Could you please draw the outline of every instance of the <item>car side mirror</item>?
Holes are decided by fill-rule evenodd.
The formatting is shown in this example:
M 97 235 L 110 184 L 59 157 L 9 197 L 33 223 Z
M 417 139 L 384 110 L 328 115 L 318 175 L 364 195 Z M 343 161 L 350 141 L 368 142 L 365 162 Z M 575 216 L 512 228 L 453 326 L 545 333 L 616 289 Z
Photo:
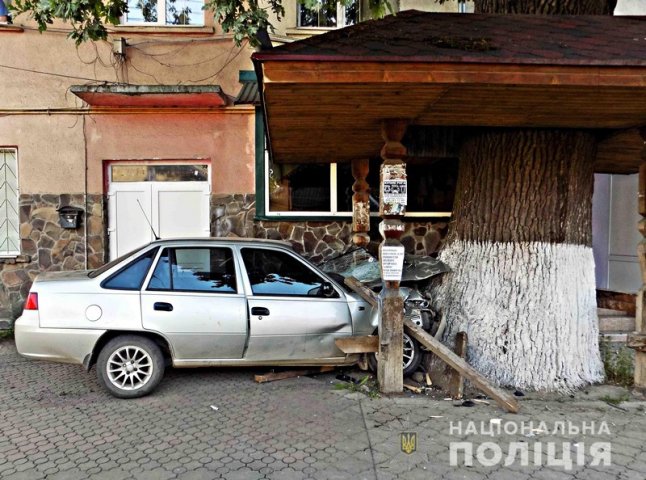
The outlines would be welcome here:
M 334 288 L 330 282 L 323 282 L 321 286 L 321 290 L 322 296 L 327 297 L 332 297 L 336 294 Z

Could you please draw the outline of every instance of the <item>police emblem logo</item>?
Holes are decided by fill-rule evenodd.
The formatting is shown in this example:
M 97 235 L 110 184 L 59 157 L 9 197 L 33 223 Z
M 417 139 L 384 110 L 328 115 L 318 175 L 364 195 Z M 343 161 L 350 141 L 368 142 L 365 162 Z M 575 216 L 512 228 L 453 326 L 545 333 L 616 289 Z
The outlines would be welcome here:
M 411 454 L 416 451 L 417 443 L 417 432 L 404 432 L 400 434 L 401 446 L 402 451 L 407 454 Z

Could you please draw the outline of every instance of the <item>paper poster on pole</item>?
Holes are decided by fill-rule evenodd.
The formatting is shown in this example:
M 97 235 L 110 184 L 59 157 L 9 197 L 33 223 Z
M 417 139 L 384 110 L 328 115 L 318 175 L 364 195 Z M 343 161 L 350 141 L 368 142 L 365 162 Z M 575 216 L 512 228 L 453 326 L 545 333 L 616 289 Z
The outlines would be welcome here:
M 405 164 L 401 163 L 398 164 L 384 164 L 381 168 L 381 176 L 382 214 L 387 215 L 404 215 L 407 202 L 407 178 Z
M 403 268 L 405 250 L 403 246 L 387 246 L 383 245 L 380 250 L 381 259 L 382 277 L 383 281 L 401 281 Z

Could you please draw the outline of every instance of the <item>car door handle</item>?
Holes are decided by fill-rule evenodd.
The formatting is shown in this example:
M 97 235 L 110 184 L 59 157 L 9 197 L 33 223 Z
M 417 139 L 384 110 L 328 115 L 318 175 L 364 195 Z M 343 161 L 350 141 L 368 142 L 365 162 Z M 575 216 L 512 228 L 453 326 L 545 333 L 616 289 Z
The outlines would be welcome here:
M 157 311 L 165 311 L 169 312 L 173 311 L 173 305 L 169 303 L 163 302 L 155 302 L 153 308 Z
M 251 312 L 252 315 L 259 316 L 269 316 L 270 314 L 270 310 L 264 307 L 252 307 Z

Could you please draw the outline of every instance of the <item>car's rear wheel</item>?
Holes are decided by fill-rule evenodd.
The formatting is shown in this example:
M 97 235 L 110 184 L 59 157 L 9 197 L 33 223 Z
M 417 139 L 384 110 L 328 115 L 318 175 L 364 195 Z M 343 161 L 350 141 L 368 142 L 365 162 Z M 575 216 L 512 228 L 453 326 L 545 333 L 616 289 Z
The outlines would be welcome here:
M 152 392 L 157 386 L 163 377 L 165 364 L 163 355 L 158 345 L 148 338 L 135 335 L 123 335 L 110 340 L 103 348 L 99 354 L 96 365 L 99 382 L 114 396 L 120 398 L 135 398 L 144 396 Z
M 403 335 L 403 372 L 404 376 L 410 376 L 418 369 L 422 359 L 421 350 L 417 341 L 404 332 Z M 370 369 L 377 372 L 378 354 L 369 354 L 368 357 Z

